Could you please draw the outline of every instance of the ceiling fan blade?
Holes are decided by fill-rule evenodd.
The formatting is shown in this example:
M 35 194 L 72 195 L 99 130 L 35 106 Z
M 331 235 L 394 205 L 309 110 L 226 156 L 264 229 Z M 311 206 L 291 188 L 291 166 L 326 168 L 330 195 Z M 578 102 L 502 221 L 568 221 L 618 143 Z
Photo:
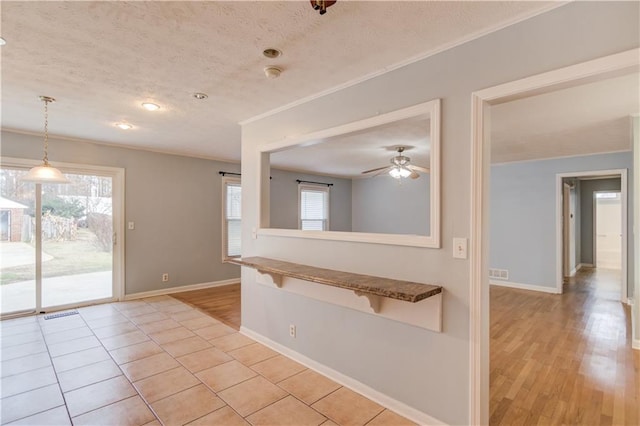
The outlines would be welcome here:
M 381 167 L 365 171 L 361 172 L 361 174 L 366 174 L 376 172 L 382 170 L 387 169 L 390 167 L 388 166 L 384 166 L 382 167 Z
M 420 174 L 415 171 L 411 171 L 413 172 L 408 176 L 412 179 L 416 179 L 420 177 Z
M 406 166 L 410 169 L 410 170 L 419 172 L 428 173 L 430 172 L 430 169 L 419 166 L 411 165 Z
M 372 177 L 376 177 L 380 175 L 388 173 L 391 168 L 392 170 L 392 167 L 385 167 L 371 175 L 369 176 Z

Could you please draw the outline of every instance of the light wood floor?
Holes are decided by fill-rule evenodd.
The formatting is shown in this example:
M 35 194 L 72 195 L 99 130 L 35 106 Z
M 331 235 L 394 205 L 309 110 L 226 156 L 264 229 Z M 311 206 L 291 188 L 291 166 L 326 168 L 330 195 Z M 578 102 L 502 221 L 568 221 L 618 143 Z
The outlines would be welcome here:
M 175 298 L 189 304 L 238 330 L 241 324 L 241 307 L 240 284 L 230 285 L 205 289 L 171 294 Z
M 631 350 L 630 313 L 628 307 L 619 302 L 620 275 L 614 271 L 587 269 L 565 284 L 563 296 L 497 287 L 491 287 L 491 326 L 490 425 L 551 424 L 597 425 L 640 425 L 640 351 Z M 238 329 L 240 325 L 240 284 L 174 294 L 173 297 L 185 302 Z
M 640 351 L 631 349 L 630 310 L 619 301 L 620 273 L 609 270 L 587 269 L 579 272 L 576 277 L 564 285 L 564 295 L 557 295 L 495 287 L 490 290 L 491 316 L 490 425 L 538 424 L 621 425 L 640 425 Z

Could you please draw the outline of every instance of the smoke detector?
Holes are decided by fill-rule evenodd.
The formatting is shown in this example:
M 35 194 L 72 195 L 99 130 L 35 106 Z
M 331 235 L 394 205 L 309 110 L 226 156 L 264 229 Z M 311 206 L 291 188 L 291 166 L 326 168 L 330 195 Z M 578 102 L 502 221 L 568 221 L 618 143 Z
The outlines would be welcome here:
M 264 68 L 264 72 L 266 77 L 270 79 L 274 79 L 279 77 L 282 73 L 282 69 L 278 67 L 273 66 L 269 66 Z

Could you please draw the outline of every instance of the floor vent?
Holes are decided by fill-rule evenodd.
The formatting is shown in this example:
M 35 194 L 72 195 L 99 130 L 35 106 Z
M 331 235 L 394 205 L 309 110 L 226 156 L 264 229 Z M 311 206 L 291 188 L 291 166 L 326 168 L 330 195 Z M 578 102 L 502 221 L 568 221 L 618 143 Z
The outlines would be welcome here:
M 56 314 L 45 315 L 44 318 L 46 320 L 54 319 L 78 314 L 78 311 L 66 311 L 68 312 L 54 313 Z

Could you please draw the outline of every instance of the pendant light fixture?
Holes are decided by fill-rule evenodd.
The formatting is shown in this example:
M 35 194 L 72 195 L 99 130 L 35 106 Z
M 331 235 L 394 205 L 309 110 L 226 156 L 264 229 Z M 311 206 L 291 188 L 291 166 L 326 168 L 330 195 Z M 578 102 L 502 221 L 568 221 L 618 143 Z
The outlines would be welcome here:
M 58 184 L 65 184 L 70 182 L 62 173 L 60 170 L 51 166 L 48 161 L 48 104 L 56 101 L 54 98 L 46 96 L 39 96 L 40 100 L 44 102 L 44 115 L 45 119 L 44 126 L 44 148 L 43 165 L 34 167 L 20 180 L 43 184 L 49 183 Z
M 319 15 L 324 15 L 326 13 L 326 9 L 336 3 L 337 0 L 310 0 L 310 2 L 314 10 L 319 11 Z

